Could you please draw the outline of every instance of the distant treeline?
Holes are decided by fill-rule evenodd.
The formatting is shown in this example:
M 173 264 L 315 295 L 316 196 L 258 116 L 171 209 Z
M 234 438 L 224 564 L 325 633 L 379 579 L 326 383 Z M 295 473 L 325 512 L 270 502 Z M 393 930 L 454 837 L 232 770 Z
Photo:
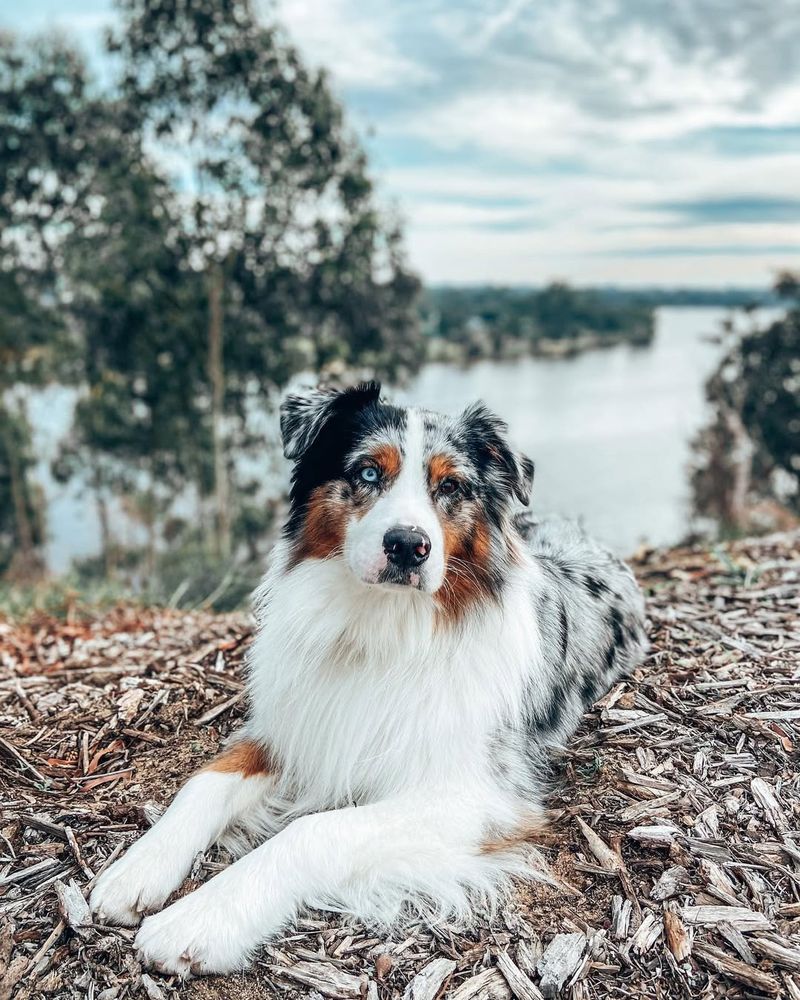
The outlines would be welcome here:
M 436 287 L 426 289 L 421 302 L 423 330 L 429 338 L 431 359 L 467 361 L 482 358 L 509 358 L 531 355 L 563 356 L 587 349 L 624 342 L 647 344 L 652 340 L 654 329 L 654 309 L 651 303 L 623 299 L 596 291 L 575 289 L 564 283 L 554 283 L 542 289 L 485 286 L 460 288 Z
M 642 304 L 653 307 L 676 306 L 702 306 L 744 309 L 770 306 L 777 307 L 781 305 L 781 299 L 774 289 L 764 288 L 740 288 L 732 287 L 724 288 L 640 287 L 635 289 L 612 286 L 603 286 L 594 290 L 594 293 L 611 302 Z

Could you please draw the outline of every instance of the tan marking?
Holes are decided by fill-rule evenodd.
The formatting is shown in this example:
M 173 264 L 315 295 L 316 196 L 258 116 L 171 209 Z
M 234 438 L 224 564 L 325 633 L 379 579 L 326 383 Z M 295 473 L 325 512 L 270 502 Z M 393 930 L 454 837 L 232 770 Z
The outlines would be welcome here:
M 539 840 L 547 833 L 548 825 L 546 817 L 532 815 L 525 819 L 515 828 L 501 835 L 494 836 L 482 842 L 479 848 L 481 854 L 501 853 L 511 851 L 526 843 Z
M 341 495 L 341 483 L 330 483 L 316 488 L 311 494 L 308 503 L 299 547 L 296 554 L 295 563 L 307 558 L 325 559 L 343 550 L 348 510 L 347 505 Z
M 275 773 L 276 768 L 269 752 L 265 747 L 255 741 L 245 740 L 233 745 L 216 758 L 201 770 L 222 773 L 240 773 L 244 778 Z
M 370 454 L 372 458 L 380 467 L 386 477 L 393 479 L 399 474 L 401 467 L 401 457 L 398 448 L 390 444 L 382 444 L 375 447 Z
M 434 491 L 444 479 L 457 476 L 458 469 L 452 458 L 443 454 L 436 454 L 429 459 L 428 470 L 429 487 Z
M 491 591 L 487 566 L 491 551 L 491 537 L 488 525 L 482 517 L 476 516 L 466 523 L 441 515 L 442 520 L 446 565 L 444 582 L 436 594 L 440 615 L 446 621 L 457 621 L 472 603 L 488 596 Z

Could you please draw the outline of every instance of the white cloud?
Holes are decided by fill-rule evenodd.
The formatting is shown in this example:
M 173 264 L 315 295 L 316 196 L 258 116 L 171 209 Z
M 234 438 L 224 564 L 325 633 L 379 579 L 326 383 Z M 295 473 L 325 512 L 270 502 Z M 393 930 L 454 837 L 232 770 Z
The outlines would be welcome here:
M 399 52 L 391 39 L 394 17 L 379 8 L 357 3 L 352 0 L 279 0 L 275 7 L 278 17 L 301 46 L 307 58 L 330 71 L 338 84 L 345 87 L 393 88 L 400 81 L 419 82 L 429 78 L 429 71 L 417 64 L 411 56 Z
M 797 200 L 798 158 L 789 155 L 738 160 L 702 156 L 689 152 L 636 161 L 631 176 L 613 176 L 598 171 L 579 176 L 520 174 L 493 177 L 467 167 L 444 177 L 440 171 L 425 168 L 389 171 L 384 187 L 405 205 L 412 259 L 430 280 L 466 282 L 541 282 L 561 275 L 578 282 L 667 283 L 706 284 L 721 283 L 765 284 L 781 267 L 800 266 L 800 226 L 795 215 L 785 221 L 732 224 L 723 220 L 684 222 L 678 209 L 670 213 L 664 205 L 702 203 L 710 198 L 735 202 L 745 192 L 749 198 Z M 797 247 L 794 259 L 786 252 L 776 252 L 773 247 Z M 516 199 L 520 204 L 508 208 L 506 203 Z M 514 228 L 515 217 L 525 224 Z
M 380 189 L 405 215 L 412 262 L 427 280 L 540 281 L 557 274 L 579 281 L 767 282 L 773 269 L 799 263 L 780 249 L 800 244 L 796 212 L 780 219 L 780 205 L 758 218 L 758 200 L 800 198 L 800 75 L 796 69 L 800 40 L 796 0 L 772 0 L 769 5 L 740 0 L 458 0 L 278 0 L 274 8 L 263 0 L 265 17 L 278 16 L 309 62 L 329 68 L 338 94 L 376 134 L 370 143 Z M 23 13 L 28 28 L 55 21 L 94 38 L 111 14 L 110 0 L 76 0 L 67 15 L 55 0 L 32 0 Z M 755 208 L 749 221 L 735 207 L 747 198 Z M 702 206 L 716 200 L 723 206 L 703 216 Z M 747 155 L 734 154 L 737 135 L 747 147 Z M 724 219 L 724 200 L 730 201 L 731 219 Z M 3 17 L 17 26 L 22 14 Z M 688 207 L 668 212 L 669 202 Z

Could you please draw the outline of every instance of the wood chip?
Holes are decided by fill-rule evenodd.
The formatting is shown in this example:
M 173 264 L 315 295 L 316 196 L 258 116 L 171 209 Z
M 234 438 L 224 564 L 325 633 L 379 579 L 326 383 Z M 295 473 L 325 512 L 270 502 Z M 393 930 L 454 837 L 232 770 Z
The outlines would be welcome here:
M 683 866 L 672 866 L 660 875 L 650 892 L 651 899 L 662 901 L 675 896 L 690 882 L 687 869 Z
M 135 930 L 88 926 L 74 887 L 87 899 L 93 879 L 163 812 L 172 790 L 208 761 L 245 718 L 245 658 L 252 625 L 248 617 L 126 606 L 64 620 L 41 614 L 29 622 L 0 621 L 0 892 L 9 924 L 0 927 L 0 1000 L 65 1000 L 77 994 L 98 1000 L 148 1000 L 148 984 L 171 1000 L 212 992 L 252 1000 L 268 994 L 317 1000 L 396 1000 L 434 962 L 457 963 L 432 1000 L 460 993 L 461 1000 L 538 1000 L 543 943 L 576 933 L 586 944 L 560 988 L 559 1000 L 587 1000 L 615 996 L 716 1000 L 762 996 L 800 1000 L 797 927 L 800 916 L 800 709 L 800 530 L 715 546 L 640 552 L 634 568 L 646 588 L 651 654 L 646 664 L 601 699 L 561 755 L 566 766 L 552 794 L 551 831 L 527 855 L 538 882 L 511 896 L 492 918 L 475 914 L 466 927 L 422 918 L 398 936 L 367 937 L 354 920 L 332 912 L 299 912 L 297 925 L 260 950 L 251 973 L 188 984 L 142 971 L 131 952 Z M 222 857 L 196 865 L 193 885 L 226 866 Z M 75 916 L 62 919 L 56 882 L 70 890 Z
M 164 992 L 157 982 L 151 978 L 148 974 L 143 973 L 141 977 L 141 982 L 149 1000 L 166 1000 Z
M 800 945 L 784 940 L 779 942 L 767 937 L 755 937 L 750 943 L 754 950 L 768 958 L 776 964 L 796 972 L 800 972 Z
M 610 931 L 612 938 L 619 941 L 623 941 L 627 939 L 629 935 L 629 930 L 632 912 L 632 905 L 630 901 L 619 895 L 615 895 L 612 899 L 611 910 L 611 924 Z
M 751 965 L 757 965 L 756 957 L 743 933 L 727 922 L 723 921 L 716 926 L 717 933 L 723 937 L 743 961 Z
M 702 906 L 687 906 L 682 909 L 681 916 L 688 925 L 697 926 L 714 926 L 722 922 L 726 922 L 741 932 L 763 931 L 772 928 L 772 923 L 766 915 L 745 907 L 701 905 Z
M 676 838 L 681 832 L 676 826 L 666 825 L 651 825 L 639 826 L 629 831 L 627 835 L 630 839 L 647 846 L 667 847 L 673 844 Z
M 540 976 L 540 989 L 543 996 L 548 1000 L 557 996 L 566 982 L 577 970 L 580 966 L 587 947 L 587 937 L 582 933 L 557 934 L 547 947 L 537 966 L 537 970 Z
M 326 962 L 301 961 L 287 968 L 271 965 L 270 970 L 280 977 L 291 979 L 315 990 L 324 996 L 334 998 L 356 998 L 361 996 L 362 979 Z
M 707 943 L 695 940 L 693 947 L 693 956 L 697 958 L 716 971 L 734 980 L 761 991 L 770 995 L 779 996 L 781 989 L 780 984 L 774 976 L 752 967 L 739 960 L 732 957 L 722 950 Z
M 603 868 L 610 872 L 618 872 L 622 870 L 623 865 L 621 856 L 611 849 L 580 817 L 576 817 L 576 822 L 590 849 Z
M 651 911 L 648 911 L 631 939 L 632 952 L 643 955 L 650 951 L 662 935 L 663 927 L 662 920 Z
M 666 909 L 663 914 L 664 936 L 666 944 L 676 961 L 681 962 L 685 961 L 691 953 L 693 936 L 692 930 L 685 925 L 678 913 L 671 909 Z
M 500 951 L 497 956 L 497 965 L 505 978 L 514 996 L 519 1000 L 543 1000 L 542 994 L 532 981 L 513 961 L 506 951 Z
M 66 925 L 74 930 L 78 930 L 92 925 L 92 918 L 89 906 L 78 884 L 72 879 L 67 885 L 60 881 L 55 881 L 55 888 L 57 895 L 61 916 Z
M 408 984 L 404 992 L 404 1000 L 434 1000 L 445 982 L 452 974 L 456 966 L 456 962 L 445 958 L 437 958 L 425 966 Z
M 465 981 L 453 992 L 449 994 L 448 1000 L 511 1000 L 512 994 L 505 977 L 495 968 L 489 968 Z
M 789 829 L 790 824 L 770 785 L 762 777 L 754 777 L 749 785 L 755 800 L 764 812 L 768 821 L 778 834 L 783 837 Z

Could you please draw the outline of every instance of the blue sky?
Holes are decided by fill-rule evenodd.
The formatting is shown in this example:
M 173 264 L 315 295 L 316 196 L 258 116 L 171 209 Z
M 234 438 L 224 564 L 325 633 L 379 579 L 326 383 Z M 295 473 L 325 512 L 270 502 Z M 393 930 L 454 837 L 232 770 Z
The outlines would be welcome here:
M 800 3 L 792 0 L 450 0 L 279 0 L 272 6 L 309 62 L 325 66 L 368 148 L 382 195 L 404 216 L 411 260 L 427 281 L 535 283 L 561 276 L 579 283 L 767 284 L 777 269 L 800 265 Z M 114 18 L 108 0 L 30 0 L 0 14 L 0 23 L 20 31 L 62 26 L 96 52 L 100 30 Z

